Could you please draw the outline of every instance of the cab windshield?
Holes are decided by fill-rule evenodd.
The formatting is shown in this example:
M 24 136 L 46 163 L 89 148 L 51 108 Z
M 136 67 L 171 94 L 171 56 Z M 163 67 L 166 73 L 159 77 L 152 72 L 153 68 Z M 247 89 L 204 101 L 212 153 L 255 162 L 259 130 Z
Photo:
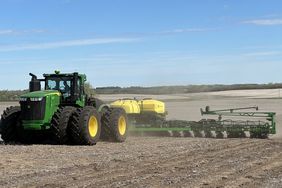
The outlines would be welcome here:
M 69 97 L 71 94 L 71 78 L 69 77 L 48 77 L 50 78 L 46 78 L 46 82 L 45 87 L 46 90 L 56 90 L 60 91 L 63 95 L 65 97 Z

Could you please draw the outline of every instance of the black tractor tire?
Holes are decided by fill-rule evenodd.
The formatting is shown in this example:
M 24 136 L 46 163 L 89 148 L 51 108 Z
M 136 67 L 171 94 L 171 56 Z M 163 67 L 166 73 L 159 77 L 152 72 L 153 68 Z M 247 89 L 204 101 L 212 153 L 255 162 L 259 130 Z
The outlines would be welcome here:
M 52 118 L 51 123 L 51 131 L 52 137 L 54 140 L 56 144 L 66 144 L 70 143 L 70 137 L 68 133 L 69 131 L 69 126 L 70 118 L 74 113 L 76 110 L 76 108 L 71 106 L 67 106 L 63 107 L 60 107 L 55 113 Z
M 119 142 L 123 142 L 126 140 L 128 129 L 128 120 L 127 115 L 124 109 L 122 108 L 110 108 L 105 112 L 104 112 L 101 118 L 102 124 L 102 134 L 103 136 L 108 138 L 110 141 Z
M 91 106 L 87 106 L 83 108 L 77 108 L 77 109 L 73 114 L 70 119 L 70 135 L 72 140 L 75 144 L 82 145 L 95 145 L 99 140 L 101 131 L 101 127 L 100 116 L 96 109 Z
M 103 125 L 108 125 L 110 120 L 110 117 L 109 116 L 111 112 L 112 108 L 111 108 L 107 106 L 102 108 L 100 113 L 101 117 L 101 130 L 100 139 L 104 141 L 109 141 L 111 135 L 109 126 L 105 126 Z
M 12 106 L 5 109 L 1 117 L 1 137 L 5 144 L 6 143 L 12 143 L 19 142 L 20 140 L 19 134 L 20 118 L 21 108 L 18 106 Z
M 89 98 L 86 104 L 88 106 L 92 106 L 96 108 L 98 110 L 99 109 L 101 105 L 105 104 L 105 102 L 97 98 Z

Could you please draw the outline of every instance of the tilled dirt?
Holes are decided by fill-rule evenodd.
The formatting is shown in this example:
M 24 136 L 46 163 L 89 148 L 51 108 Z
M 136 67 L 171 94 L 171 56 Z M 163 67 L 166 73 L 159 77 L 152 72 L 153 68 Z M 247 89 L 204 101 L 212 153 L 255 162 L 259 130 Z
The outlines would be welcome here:
M 169 119 L 201 120 L 199 109 L 209 105 L 214 109 L 249 106 L 258 105 L 263 111 L 277 111 L 277 126 L 278 134 L 270 137 L 272 139 L 221 139 L 154 137 L 130 137 L 123 143 L 100 142 L 95 146 L 24 145 L 0 145 L 0 187 L 202 187 L 206 188 L 211 187 L 263 187 L 278 188 L 282 187 L 282 116 L 281 99 L 218 98 L 190 96 L 186 99 L 166 101 Z M 15 103 L 2 103 L 0 105 L 1 112 L 8 106 L 17 104 Z
M 125 143 L 117 144 L 119 143 L 100 142 L 95 146 L 68 146 L 34 145 L 29 146 L 19 145 L 0 145 L 1 158 L 0 159 L 0 186 L 3 187 L 282 187 L 282 140 L 269 139 L 265 140 L 253 139 L 216 139 L 194 138 L 169 138 L 147 137 L 130 137 Z

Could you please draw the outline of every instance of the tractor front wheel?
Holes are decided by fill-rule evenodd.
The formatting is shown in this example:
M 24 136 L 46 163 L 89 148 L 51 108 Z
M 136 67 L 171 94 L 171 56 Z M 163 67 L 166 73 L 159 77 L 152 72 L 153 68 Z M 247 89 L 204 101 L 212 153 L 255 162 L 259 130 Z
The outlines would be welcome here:
M 20 141 L 18 134 L 19 119 L 21 111 L 20 107 L 18 106 L 13 106 L 6 108 L 6 109 L 3 113 L 1 119 L 1 137 L 5 143 L 17 142 Z

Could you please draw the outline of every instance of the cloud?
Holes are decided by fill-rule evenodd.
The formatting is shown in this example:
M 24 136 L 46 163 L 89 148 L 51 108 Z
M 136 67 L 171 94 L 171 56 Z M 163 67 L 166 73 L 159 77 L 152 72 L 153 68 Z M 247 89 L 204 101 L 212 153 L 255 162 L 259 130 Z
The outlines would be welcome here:
M 6 35 L 13 34 L 15 32 L 12 30 L 0 30 L 0 35 Z
M 282 25 L 282 19 L 256 19 L 252 20 L 248 20 L 241 22 L 245 24 L 261 25 L 271 26 L 272 25 Z
M 282 52 L 280 51 L 259 51 L 261 52 L 257 52 L 242 54 L 245 56 L 253 57 L 254 56 L 267 56 L 278 55 L 282 54 Z
M 0 46 L 0 52 L 16 51 L 27 50 L 32 50 L 49 49 L 78 46 L 88 46 L 102 44 L 121 43 L 135 42 L 139 40 L 141 40 L 137 38 L 94 38 L 90 39 L 80 39 L 76 40 L 58 41 L 54 42 L 38 43 L 28 44 L 8 45 L 4 45 Z
M 7 29 L 3 29 L 1 30 L 0 31 L 0 35 L 17 35 L 28 34 L 45 33 L 49 31 L 43 29 L 39 29 L 23 30 L 19 30 Z
M 163 31 L 158 33 L 159 34 L 174 34 L 183 33 L 196 32 L 200 32 L 213 31 L 218 29 L 215 28 L 187 28 L 183 29 L 176 29 Z

